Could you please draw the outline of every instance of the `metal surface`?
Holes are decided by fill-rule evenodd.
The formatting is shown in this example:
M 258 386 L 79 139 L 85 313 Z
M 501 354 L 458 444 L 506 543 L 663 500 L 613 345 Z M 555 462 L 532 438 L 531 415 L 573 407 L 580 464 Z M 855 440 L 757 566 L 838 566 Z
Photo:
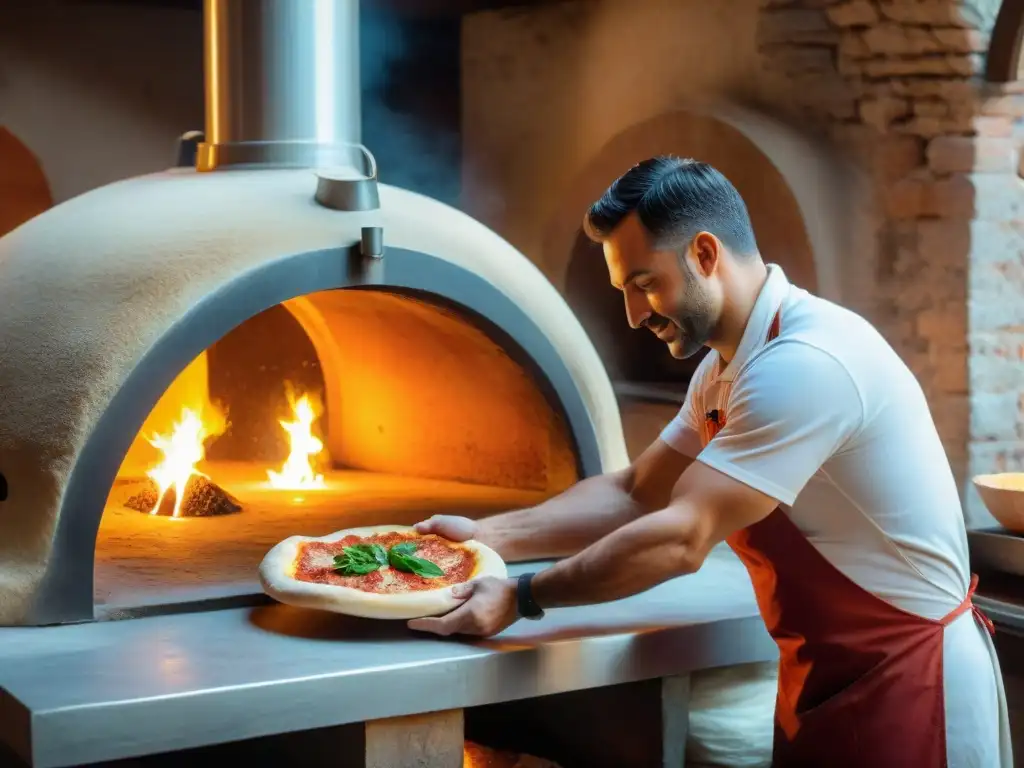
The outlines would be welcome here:
M 279 605 L 46 628 L 0 628 L 0 739 L 37 768 L 76 765 L 415 713 L 461 708 L 646 679 L 682 675 L 694 670 L 777 658 L 776 649 L 758 616 L 750 582 L 740 562 L 727 550 L 716 550 L 699 573 L 670 581 L 635 597 L 603 605 L 551 611 L 541 622 L 520 621 L 495 640 L 472 642 L 411 633 L 404 624 L 358 620 Z M 513 575 L 527 568 L 511 566 Z
M 204 7 L 204 51 L 206 106 L 206 139 L 199 149 L 196 167 L 203 172 L 223 167 L 310 167 L 339 165 L 339 159 L 331 148 L 360 141 L 361 131 L 359 55 L 359 1 L 351 0 L 206 0 Z
M 522 309 L 486 280 L 445 260 L 405 249 L 389 248 L 387 258 L 371 261 L 373 269 L 350 270 L 349 253 L 358 254 L 358 242 L 344 248 L 315 251 L 283 258 L 246 273 L 193 306 L 146 354 L 116 393 L 88 439 L 70 475 L 47 569 L 28 623 L 42 625 L 94 620 L 95 542 L 105 502 L 122 459 L 151 409 L 188 363 L 233 328 L 262 311 L 293 298 L 319 291 L 340 288 L 374 288 L 396 290 L 448 305 L 485 331 L 534 377 L 557 412 L 563 414 L 574 442 L 580 477 L 601 473 L 602 468 L 594 426 L 566 365 L 541 330 Z
M 1004 627 L 1019 631 L 1024 631 L 1024 603 L 1013 602 L 1008 600 L 976 595 L 971 600 L 996 624 L 1001 628 Z
M 1015 575 L 1024 576 L 1024 537 L 1008 531 L 1000 527 L 968 530 L 968 539 L 971 561 L 974 568 L 982 568 Z

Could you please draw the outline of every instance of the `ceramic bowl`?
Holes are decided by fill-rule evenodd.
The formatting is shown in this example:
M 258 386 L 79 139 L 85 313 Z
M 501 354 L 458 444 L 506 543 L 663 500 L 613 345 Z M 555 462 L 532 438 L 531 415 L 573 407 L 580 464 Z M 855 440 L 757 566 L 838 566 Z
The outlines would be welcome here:
M 1017 533 L 1024 533 L 1024 472 L 1005 472 L 993 474 L 980 475 L 973 477 L 973 483 L 987 509 L 1005 529 Z

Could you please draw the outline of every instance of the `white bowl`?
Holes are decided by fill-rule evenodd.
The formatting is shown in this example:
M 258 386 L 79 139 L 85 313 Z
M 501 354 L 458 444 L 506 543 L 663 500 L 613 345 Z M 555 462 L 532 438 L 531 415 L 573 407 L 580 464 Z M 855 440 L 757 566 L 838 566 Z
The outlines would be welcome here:
M 1005 472 L 992 474 L 978 475 L 973 478 L 974 485 L 988 510 L 1005 529 L 1017 533 L 1024 533 L 1024 472 Z

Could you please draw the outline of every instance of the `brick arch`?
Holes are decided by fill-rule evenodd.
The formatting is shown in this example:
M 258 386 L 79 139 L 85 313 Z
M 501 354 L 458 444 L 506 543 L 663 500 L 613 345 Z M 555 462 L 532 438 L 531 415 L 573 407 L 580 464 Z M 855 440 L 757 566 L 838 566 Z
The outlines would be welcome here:
M 630 127 L 607 142 L 570 184 L 545 231 L 541 261 L 542 269 L 564 294 L 571 257 L 578 248 L 577 237 L 584 212 L 609 183 L 635 163 L 656 154 L 670 153 L 708 161 L 729 177 L 746 200 L 764 257 L 781 264 L 794 281 L 829 298 L 839 299 L 840 282 L 836 260 L 843 247 L 846 190 L 837 181 L 844 178 L 835 158 L 824 146 L 763 115 L 729 105 L 667 113 Z
M 5 127 L 0 127 L 0 166 L 4 171 L 0 176 L 0 237 L 16 228 L 29 219 L 41 213 L 54 205 L 48 182 L 39 162 L 30 149 Z

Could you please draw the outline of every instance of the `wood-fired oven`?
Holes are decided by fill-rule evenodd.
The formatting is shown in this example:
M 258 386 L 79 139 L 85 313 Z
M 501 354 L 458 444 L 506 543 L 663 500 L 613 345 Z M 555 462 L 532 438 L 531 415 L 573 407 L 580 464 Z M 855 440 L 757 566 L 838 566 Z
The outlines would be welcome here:
M 380 183 L 373 154 L 360 143 L 357 2 L 210 1 L 206 5 L 207 126 L 192 166 L 122 181 L 72 199 L 29 221 L 0 242 L 0 623 L 44 625 L 129 616 L 229 598 L 248 600 L 259 592 L 255 569 L 268 547 L 292 533 L 315 535 L 371 521 L 409 523 L 438 510 L 480 515 L 537 502 L 587 475 L 624 465 L 626 454 L 616 402 L 608 376 L 589 339 L 559 293 L 523 255 L 479 222 L 435 200 Z

